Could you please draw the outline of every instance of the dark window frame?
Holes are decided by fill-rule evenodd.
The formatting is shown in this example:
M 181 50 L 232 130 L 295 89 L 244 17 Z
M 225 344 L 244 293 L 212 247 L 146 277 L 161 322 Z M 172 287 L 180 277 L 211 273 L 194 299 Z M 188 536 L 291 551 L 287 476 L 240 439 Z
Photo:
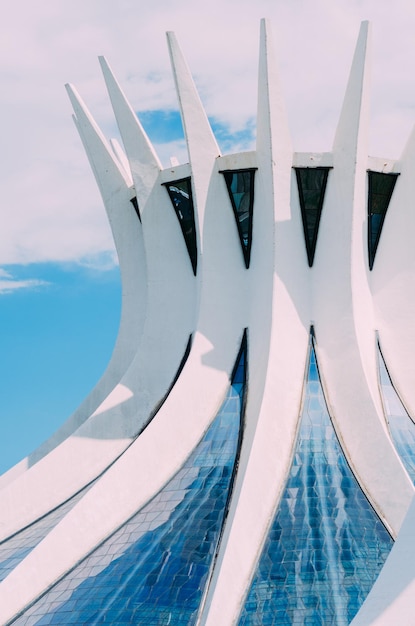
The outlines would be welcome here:
M 251 167 L 249 168 L 230 169 L 224 170 L 219 170 L 219 173 L 223 175 L 233 211 L 240 241 L 246 269 L 249 269 L 250 265 L 253 231 L 253 213 L 255 190 L 255 173 L 258 168 L 256 167 Z M 249 190 L 248 228 L 247 239 L 247 243 L 245 246 L 243 234 L 240 223 L 239 214 L 235 202 L 233 193 L 231 189 L 232 181 L 229 175 L 240 174 L 242 173 L 250 173 Z
M 131 198 L 130 201 L 134 208 L 138 218 L 141 224 L 141 217 L 138 204 L 137 196 L 135 196 Z
M 294 167 L 296 177 L 302 220 L 303 230 L 309 268 L 313 266 L 314 260 L 318 237 L 319 227 L 323 208 L 329 173 L 333 166 L 318 166 L 316 167 Z M 321 171 L 325 173 L 322 184 L 319 201 L 316 210 L 316 219 L 312 241 L 309 241 L 309 231 L 307 225 L 307 215 L 306 204 L 303 192 L 303 187 L 301 179 L 301 170 L 314 170 Z
M 166 189 L 180 226 L 191 263 L 194 276 L 197 276 L 197 263 L 198 251 L 196 227 L 195 213 L 192 187 L 191 176 L 182 178 L 162 183 L 162 184 Z M 189 202 L 191 210 L 191 222 L 192 232 L 191 236 L 185 232 L 184 225 L 184 220 L 180 218 L 174 199 L 175 195 L 169 188 L 179 185 L 181 183 L 187 183 L 187 188 L 189 196 Z
M 367 228 L 368 258 L 369 270 L 372 271 L 385 219 L 393 193 L 400 173 L 390 172 L 386 173 L 368 169 L 367 171 L 368 179 L 368 190 L 367 213 L 368 217 Z M 377 212 L 373 211 L 373 204 L 374 196 L 373 185 L 374 181 L 372 175 L 384 177 L 392 177 L 389 179 L 393 182 L 385 198 L 385 209 L 381 212 Z M 376 240 L 372 241 L 372 221 L 373 215 L 381 215 L 376 236 Z

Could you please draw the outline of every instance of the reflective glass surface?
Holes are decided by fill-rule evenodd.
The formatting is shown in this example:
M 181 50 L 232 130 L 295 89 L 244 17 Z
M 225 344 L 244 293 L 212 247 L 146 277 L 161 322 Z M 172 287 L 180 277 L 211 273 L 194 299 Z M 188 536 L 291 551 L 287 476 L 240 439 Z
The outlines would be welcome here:
M 246 266 L 248 269 L 250 262 L 250 254 L 252 239 L 253 204 L 254 200 L 254 183 L 255 169 L 245 169 L 243 170 L 227 170 L 221 172 L 224 176 L 235 217 L 244 256 Z
M 192 196 L 191 181 L 190 177 L 164 184 L 168 192 L 171 201 L 179 221 L 191 262 L 194 275 L 196 275 L 197 269 L 197 253 L 196 232 L 193 200 Z
M 88 486 L 56 509 L 40 519 L 31 525 L 0 544 L 0 581 L 4 579 L 34 548 L 59 522 L 85 494 L 91 485 Z
M 305 625 L 312 626 L 345 625 L 350 623 L 373 585 L 392 547 L 392 539 L 362 492 L 347 463 L 336 436 L 325 404 L 314 353 L 312 348 L 303 410 L 293 462 L 283 495 L 270 529 L 239 621 L 239 625 Z
M 415 483 L 415 425 L 408 415 L 400 399 L 393 386 L 384 362 L 382 355 L 379 350 L 379 357 L 380 379 L 383 402 L 387 421 L 393 442 L 412 481 Z
M 312 267 L 314 258 L 317 240 L 319 224 L 322 210 L 328 175 L 330 168 L 324 167 L 318 167 L 314 168 L 295 168 L 299 195 L 305 240 L 309 266 Z
M 203 438 L 182 468 L 153 499 L 13 623 L 18 624 L 108 624 L 172 625 L 176 626 L 194 624 L 202 597 L 218 546 L 232 486 L 239 446 L 245 387 L 245 338 L 230 387 L 221 409 Z
M 372 269 L 385 217 L 396 182 L 398 174 L 388 173 L 384 173 L 368 171 L 368 242 L 369 264 L 370 269 Z

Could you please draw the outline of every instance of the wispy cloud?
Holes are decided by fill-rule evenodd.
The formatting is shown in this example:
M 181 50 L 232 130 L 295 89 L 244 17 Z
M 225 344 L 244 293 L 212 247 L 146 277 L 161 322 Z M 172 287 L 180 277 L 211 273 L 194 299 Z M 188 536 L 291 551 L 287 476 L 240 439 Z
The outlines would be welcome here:
M 35 279 L 28 279 L 20 280 L 15 278 L 8 272 L 3 269 L 0 269 L 0 295 L 7 294 L 19 290 L 36 289 L 50 285 L 47 281 Z

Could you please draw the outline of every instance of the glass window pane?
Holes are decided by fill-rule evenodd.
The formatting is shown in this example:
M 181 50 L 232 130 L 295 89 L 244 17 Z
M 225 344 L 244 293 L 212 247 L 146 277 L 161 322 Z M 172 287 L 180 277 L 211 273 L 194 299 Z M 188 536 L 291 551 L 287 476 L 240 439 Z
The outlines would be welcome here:
M 369 268 L 372 269 L 384 221 L 398 175 L 390 173 L 387 174 L 383 173 L 368 171 L 368 240 Z
M 312 346 L 304 404 L 293 462 L 284 492 L 266 541 L 239 621 L 240 625 L 288 624 L 298 626 L 306 624 L 349 624 L 365 599 L 377 577 L 392 547 L 393 541 L 363 493 L 350 469 L 338 441 L 328 413 L 319 377 L 314 349 Z
M 242 170 L 227 170 L 221 172 L 224 176 L 231 203 L 235 217 L 244 257 L 246 267 L 249 268 L 250 260 L 250 254 L 252 242 L 253 206 L 254 200 L 254 185 L 255 169 L 246 169 Z
M 167 190 L 174 209 L 178 218 L 191 262 L 194 275 L 197 273 L 197 254 L 196 231 L 193 199 L 192 195 L 191 182 L 191 178 L 187 178 L 163 184 Z
M 227 395 L 220 410 L 203 438 L 181 469 L 153 499 L 16 620 L 14 624 L 57 624 L 118 623 L 148 625 L 161 624 L 190 625 L 195 623 L 203 593 L 208 580 L 221 537 L 222 527 L 229 504 L 239 451 L 243 414 L 246 374 L 246 338 L 245 334 Z
M 296 174 L 305 240 L 309 266 L 312 267 L 315 253 L 320 219 L 323 205 L 328 176 L 330 168 L 326 167 L 318 167 L 314 168 L 295 168 Z
M 382 354 L 379 349 L 379 357 L 380 379 L 383 403 L 387 421 L 393 442 L 412 481 L 415 483 L 415 425 L 409 416 L 402 403 L 393 385 L 386 367 Z

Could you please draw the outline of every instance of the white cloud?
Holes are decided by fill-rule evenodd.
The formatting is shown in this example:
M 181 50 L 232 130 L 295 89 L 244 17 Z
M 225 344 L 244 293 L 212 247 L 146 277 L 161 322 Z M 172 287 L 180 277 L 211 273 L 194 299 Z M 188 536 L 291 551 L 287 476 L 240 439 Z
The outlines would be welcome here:
M 105 0 L 57 0 L 34 3 L 24 0 L 4 0 L 0 30 L 0 73 L 2 84 L 0 115 L 2 146 L 0 174 L 0 263 L 21 263 L 50 260 L 66 261 L 97 257 L 113 250 L 111 235 L 97 190 L 71 120 L 71 110 L 62 84 L 69 81 L 76 84 L 107 136 L 117 133 L 96 58 L 105 53 L 136 110 L 177 108 L 163 31 L 175 30 L 192 69 L 208 113 L 240 141 L 239 132 L 255 118 L 259 19 L 268 15 L 273 25 L 281 76 L 296 150 L 330 150 L 360 21 L 369 17 L 373 22 L 373 90 L 371 152 L 383 156 L 398 157 L 415 120 L 415 84 L 411 79 L 415 57 L 415 4 L 406 0 L 396 0 L 392 5 L 369 0 L 291 0 L 212 0 L 208 2 L 181 0 L 146 3 L 122 0 L 116 3 Z M 174 145 L 157 145 L 163 163 L 171 155 L 187 158 L 183 141 Z
M 36 288 L 47 286 L 49 283 L 46 281 L 35 279 L 25 279 L 23 280 L 15 279 L 12 274 L 5 270 L 0 267 L 0 295 L 10 293 L 17 290 L 28 289 L 38 289 Z

